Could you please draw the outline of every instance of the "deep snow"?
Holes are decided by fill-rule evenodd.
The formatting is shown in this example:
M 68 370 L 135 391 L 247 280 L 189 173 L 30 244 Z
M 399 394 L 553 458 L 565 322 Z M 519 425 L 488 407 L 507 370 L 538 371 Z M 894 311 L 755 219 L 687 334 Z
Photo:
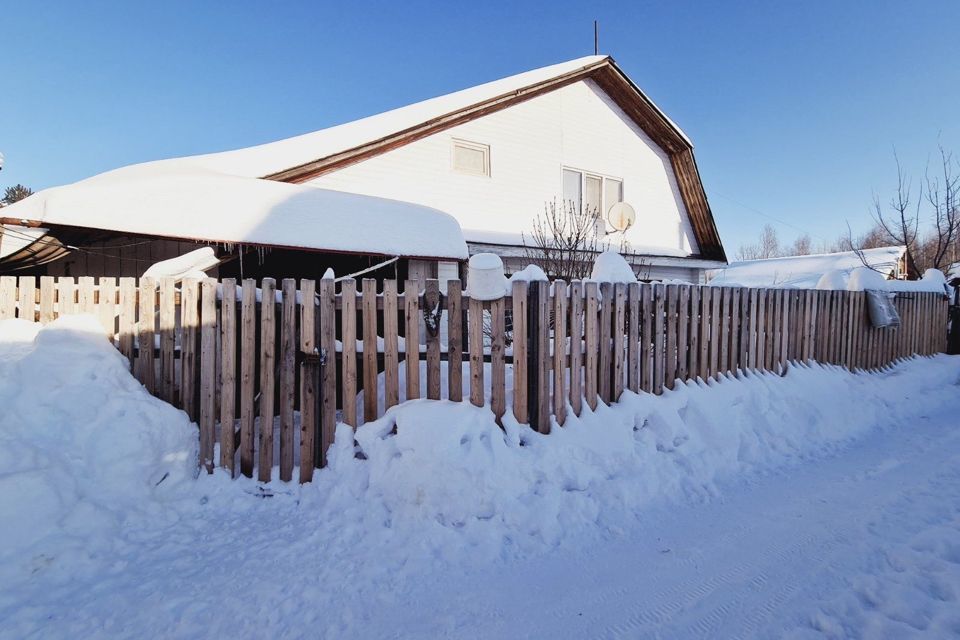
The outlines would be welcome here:
M 784 376 L 765 374 L 683 385 L 659 398 L 631 394 L 544 437 L 508 420 L 506 434 L 492 423 L 488 409 L 444 402 L 409 402 L 353 433 L 341 424 L 328 468 L 310 485 L 260 484 L 219 474 L 192 479 L 196 441 L 183 414 L 148 396 L 125 371 L 125 363 L 99 335 L 95 319 L 62 320 L 43 330 L 19 321 L 0 323 L 0 462 L 0 621 L 0 637 L 681 637 L 947 637 L 960 633 L 960 435 L 957 431 L 959 359 L 944 356 L 911 360 L 883 373 L 854 375 L 831 367 L 790 367 Z

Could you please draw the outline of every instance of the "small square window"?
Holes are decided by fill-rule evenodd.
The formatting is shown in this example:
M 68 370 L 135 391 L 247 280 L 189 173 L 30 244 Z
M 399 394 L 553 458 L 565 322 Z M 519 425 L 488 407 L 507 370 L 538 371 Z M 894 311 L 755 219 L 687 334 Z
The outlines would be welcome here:
M 452 163 L 454 171 L 465 174 L 490 177 L 490 146 L 456 139 L 453 142 L 453 152 Z

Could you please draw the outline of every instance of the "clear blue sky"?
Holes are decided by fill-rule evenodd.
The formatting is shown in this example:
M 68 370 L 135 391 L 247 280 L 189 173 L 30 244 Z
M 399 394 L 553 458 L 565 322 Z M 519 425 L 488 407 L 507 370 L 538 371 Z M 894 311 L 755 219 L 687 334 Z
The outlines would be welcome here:
M 90 2 L 0 0 L 0 79 L 0 151 L 7 156 L 0 187 L 20 182 L 39 190 L 133 162 L 247 146 L 321 128 L 522 71 L 593 53 L 592 20 L 601 21 L 601 47 L 692 137 L 705 186 L 730 257 L 741 242 L 752 240 L 766 222 L 773 222 L 786 241 L 803 230 L 830 241 L 844 230 L 847 218 L 855 228 L 867 228 L 872 192 L 888 193 L 895 177 L 892 150 L 895 145 L 905 166 L 919 178 L 939 138 L 960 155 L 960 4 L 957 0 L 900 2 L 644 2 L 456 3 Z

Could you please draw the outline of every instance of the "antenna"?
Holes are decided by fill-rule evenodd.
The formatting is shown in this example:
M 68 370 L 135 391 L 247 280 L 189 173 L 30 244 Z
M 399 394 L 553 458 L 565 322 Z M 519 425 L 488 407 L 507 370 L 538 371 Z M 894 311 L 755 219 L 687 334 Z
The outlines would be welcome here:
M 598 21 L 594 19 L 594 55 L 599 55 L 599 49 L 598 42 L 599 32 Z

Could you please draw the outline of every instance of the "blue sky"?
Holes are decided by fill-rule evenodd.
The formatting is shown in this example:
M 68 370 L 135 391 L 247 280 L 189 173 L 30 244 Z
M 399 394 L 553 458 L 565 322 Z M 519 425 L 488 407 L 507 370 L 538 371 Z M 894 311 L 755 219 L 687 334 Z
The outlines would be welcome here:
M 593 53 L 592 20 L 600 20 L 600 46 L 692 137 L 706 189 L 730 257 L 769 221 L 786 241 L 802 232 L 830 241 L 847 227 L 867 228 L 872 193 L 888 194 L 895 177 L 893 147 L 918 181 L 939 140 L 960 155 L 960 37 L 960 2 L 644 2 L 456 3 L 75 2 L 0 0 L 3 35 L 0 47 L 0 151 L 7 156 L 0 187 L 20 182 L 39 190 L 133 162 L 240 147 L 310 131 L 522 71 Z

